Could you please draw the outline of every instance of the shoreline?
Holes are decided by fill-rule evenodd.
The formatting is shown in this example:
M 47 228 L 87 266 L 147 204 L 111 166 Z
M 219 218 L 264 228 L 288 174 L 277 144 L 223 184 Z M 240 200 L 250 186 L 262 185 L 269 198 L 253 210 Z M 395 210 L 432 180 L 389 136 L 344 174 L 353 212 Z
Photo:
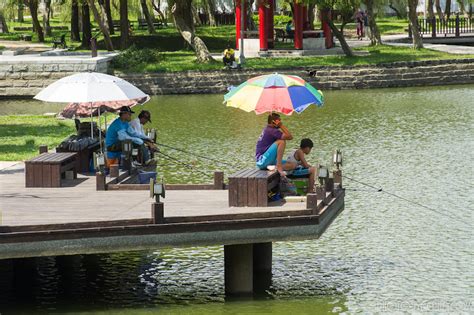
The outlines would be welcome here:
M 321 90 L 361 89 L 418 86 L 427 86 L 461 84 L 474 84 L 474 58 L 448 59 L 385 63 L 374 65 L 331 66 L 298 67 L 283 69 L 256 69 L 230 70 L 167 72 L 153 73 L 121 73 L 117 71 L 115 75 L 124 79 L 135 85 L 149 95 L 205 94 L 225 93 L 230 86 L 237 86 L 251 77 L 278 72 L 284 74 L 298 75 Z M 31 98 L 45 87 L 60 78 L 81 71 L 71 68 L 51 67 L 47 69 L 38 65 L 31 67 L 25 64 L 20 67 L 12 67 L 8 69 L 0 69 L 0 99 L 8 99 Z M 101 69 L 89 69 L 89 71 L 112 72 L 102 66 Z

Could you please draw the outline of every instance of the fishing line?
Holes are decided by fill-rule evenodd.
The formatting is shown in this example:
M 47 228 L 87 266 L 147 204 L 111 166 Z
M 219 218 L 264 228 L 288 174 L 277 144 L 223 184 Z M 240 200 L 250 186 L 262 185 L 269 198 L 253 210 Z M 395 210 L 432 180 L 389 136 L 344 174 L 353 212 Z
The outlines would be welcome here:
M 156 144 L 167 148 L 181 152 L 198 157 L 199 158 L 215 162 L 220 164 L 225 165 L 231 166 L 235 168 L 236 168 L 240 167 L 235 165 L 234 164 L 222 161 L 212 158 L 201 155 L 182 149 L 174 147 L 161 143 L 156 142 Z
M 203 175 L 211 177 L 211 175 L 200 170 L 195 167 L 169 155 L 162 152 L 162 151 L 158 151 L 156 152 L 166 157 L 174 162 L 179 165 L 185 166 L 187 168 L 197 172 Z
M 342 177 L 353 181 L 374 189 L 378 192 L 381 192 L 409 203 L 413 204 L 431 211 L 441 215 L 446 216 L 450 218 L 463 223 L 466 224 L 466 222 L 461 218 L 448 212 L 441 212 L 438 210 L 429 206 L 420 203 L 406 198 L 382 189 L 366 183 L 347 176 L 346 175 L 342 175 Z
M 342 175 L 342 177 L 360 184 L 373 189 L 377 192 L 381 192 L 396 198 L 429 210 L 438 214 L 443 215 L 460 222 L 465 223 L 460 217 L 442 212 L 436 209 L 426 205 L 406 198 L 385 190 L 381 187 L 377 187 L 372 185 L 353 178 L 346 175 Z M 183 149 L 177 148 L 165 144 L 159 143 L 155 143 L 157 144 L 170 149 L 193 155 L 200 158 L 236 168 L 239 168 L 236 165 L 216 159 L 196 154 L 192 152 Z M 159 151 L 163 155 L 173 160 L 177 163 L 185 166 L 207 176 L 211 176 L 197 169 L 191 165 L 185 163 L 175 158 L 165 154 Z M 352 191 L 362 191 L 360 190 L 354 190 Z

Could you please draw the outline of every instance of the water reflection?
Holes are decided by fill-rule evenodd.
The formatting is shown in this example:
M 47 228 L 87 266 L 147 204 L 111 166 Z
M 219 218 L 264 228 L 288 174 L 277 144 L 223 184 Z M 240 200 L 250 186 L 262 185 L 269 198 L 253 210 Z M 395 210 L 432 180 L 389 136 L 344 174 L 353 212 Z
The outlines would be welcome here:
M 474 163 L 474 102 L 474 86 L 452 86 L 446 87 L 345 91 L 326 92 L 326 107 L 309 109 L 302 114 L 283 118 L 296 138 L 309 137 L 317 144 L 309 159 L 314 162 L 328 163 L 333 148 L 341 148 L 345 156 L 344 174 L 439 210 L 434 212 L 375 191 L 346 179 L 346 209 L 319 241 L 275 243 L 273 249 L 273 281 L 267 296 L 259 300 L 224 302 L 223 267 L 223 247 L 206 247 L 117 254 L 50 258 L 38 258 L 33 264 L 4 262 L 0 263 L 0 304 L 27 310 L 90 310 L 121 309 L 125 313 L 138 313 L 137 309 L 154 308 L 171 313 L 195 312 L 266 313 L 287 313 L 299 310 L 304 313 L 351 312 L 374 313 L 393 313 L 401 310 L 433 313 L 472 313 L 474 274 L 472 270 L 474 182 L 472 167 Z M 143 107 L 151 111 L 160 142 L 198 154 L 230 162 L 237 166 L 218 165 L 163 147 L 164 152 L 209 172 L 219 168 L 229 174 L 238 167 L 252 166 L 255 141 L 265 123 L 265 117 L 223 106 L 220 95 L 155 97 Z M 165 159 L 160 159 L 158 171 L 169 182 L 202 182 L 212 180 Z M 462 221 L 452 219 L 444 214 L 460 217 Z M 0 113 L 5 106 L 0 102 Z M 297 140 L 288 146 L 297 146 Z

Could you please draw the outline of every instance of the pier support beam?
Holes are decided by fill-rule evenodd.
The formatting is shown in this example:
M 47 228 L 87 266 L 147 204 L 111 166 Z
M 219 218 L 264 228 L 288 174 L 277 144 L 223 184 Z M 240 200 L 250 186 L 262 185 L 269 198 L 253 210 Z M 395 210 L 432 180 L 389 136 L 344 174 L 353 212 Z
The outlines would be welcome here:
M 246 244 L 230 245 L 224 245 L 225 275 L 225 291 L 227 296 L 244 295 L 250 295 L 255 292 L 264 291 L 269 288 L 271 283 L 272 263 L 272 242 L 267 243 Z

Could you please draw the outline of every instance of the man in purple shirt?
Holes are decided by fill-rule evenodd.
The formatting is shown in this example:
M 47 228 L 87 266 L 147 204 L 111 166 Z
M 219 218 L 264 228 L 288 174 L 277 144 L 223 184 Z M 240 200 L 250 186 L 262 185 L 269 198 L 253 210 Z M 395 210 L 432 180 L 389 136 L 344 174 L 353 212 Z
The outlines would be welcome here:
M 270 165 L 276 165 L 276 168 L 281 175 L 284 175 L 283 171 L 293 169 L 297 166 L 293 163 L 282 160 L 282 159 L 286 144 L 286 140 L 292 140 L 293 137 L 287 128 L 283 125 L 279 114 L 273 113 L 268 116 L 268 125 L 263 130 L 256 144 L 256 164 L 259 169 L 266 169 Z

